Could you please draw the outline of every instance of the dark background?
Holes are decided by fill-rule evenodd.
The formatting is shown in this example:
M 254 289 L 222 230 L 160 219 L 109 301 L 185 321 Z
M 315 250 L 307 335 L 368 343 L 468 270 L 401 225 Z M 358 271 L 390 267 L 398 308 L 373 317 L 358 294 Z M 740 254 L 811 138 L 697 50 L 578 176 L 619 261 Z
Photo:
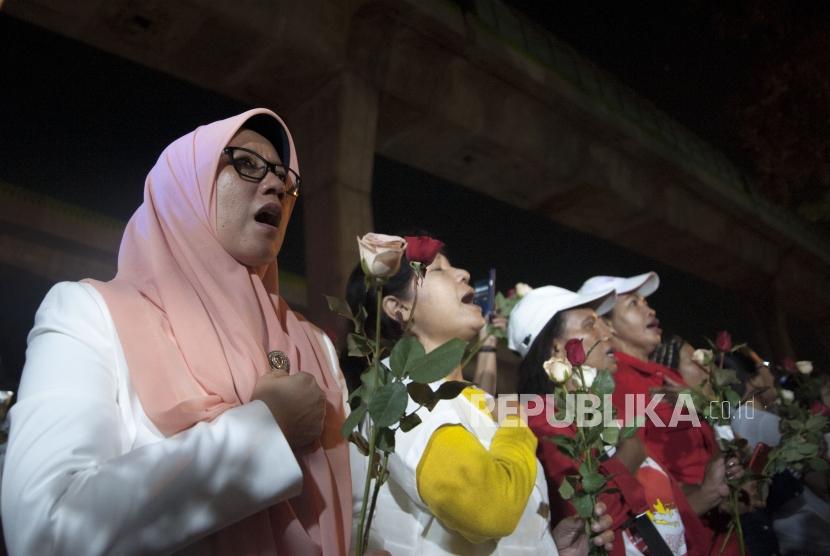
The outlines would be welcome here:
M 126 221 L 141 201 L 144 178 L 165 145 L 197 126 L 241 112 L 250 106 L 0 14 L 0 64 L 4 75 L 0 95 L 0 179 Z M 656 269 L 663 284 L 651 300 L 668 333 L 679 333 L 695 342 L 726 327 L 738 341 L 757 337 L 746 301 L 739 292 L 725 291 L 709 283 L 636 254 L 378 156 L 375 164 L 373 200 L 376 231 L 392 233 L 413 227 L 429 230 L 446 242 L 454 264 L 470 269 L 474 277 L 484 277 L 491 266 L 498 268 L 499 290 L 506 291 L 518 280 L 537 286 L 552 283 L 574 289 L 593 274 L 632 275 Z M 757 156 L 740 131 L 741 115 L 734 111 L 736 95 L 762 64 L 752 58 L 760 52 L 751 42 L 723 32 L 718 22 L 726 18 L 715 4 L 702 2 L 581 6 L 567 2 L 514 1 L 510 2 L 729 154 L 747 173 L 761 177 Z M 0 265 L 0 352 L 3 368 L 0 386 L 15 389 L 24 360 L 25 338 L 40 300 L 52 284 L 17 269 Z M 302 195 L 280 257 L 281 269 L 304 275 Z M 809 325 L 792 320 L 792 336 L 798 357 L 824 361 Z M 797 212 L 805 201 L 821 195 L 812 193 L 780 201 Z

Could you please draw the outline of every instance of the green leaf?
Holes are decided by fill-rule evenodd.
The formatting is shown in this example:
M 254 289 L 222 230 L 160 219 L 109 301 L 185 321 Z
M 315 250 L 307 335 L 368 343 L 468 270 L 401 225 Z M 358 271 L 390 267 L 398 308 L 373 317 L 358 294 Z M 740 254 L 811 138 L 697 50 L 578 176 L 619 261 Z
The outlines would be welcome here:
M 347 343 L 348 355 L 356 357 L 360 357 L 367 356 L 373 353 L 373 342 L 372 342 L 363 336 L 355 333 L 349 333 L 347 336 Z
M 395 432 L 391 429 L 387 427 L 383 427 L 378 430 L 378 437 L 376 443 L 378 449 L 386 453 L 393 453 L 395 448 Z
M 353 410 L 345 420 L 341 428 L 341 434 L 344 438 L 348 438 L 359 425 L 367 410 L 367 405 L 362 404 Z
M 606 480 L 604 476 L 596 472 L 592 472 L 587 475 L 582 477 L 582 486 L 585 491 L 593 494 L 599 492 L 605 484 Z
M 362 396 L 364 387 L 362 385 L 350 392 L 348 399 L 350 402 L 353 400 Z
M 725 395 L 733 411 L 740 405 L 741 399 L 740 395 L 731 388 L 727 388 L 725 391 Z
M 613 393 L 615 389 L 615 384 L 613 378 L 609 372 L 605 370 L 600 370 L 591 387 L 591 391 L 600 396 Z
M 412 361 L 419 359 L 425 355 L 424 348 L 414 336 L 406 336 L 398 341 L 392 350 L 390 358 L 390 366 L 392 371 L 397 377 L 401 377 L 405 371 L 408 364 Z
M 825 472 L 830 468 L 830 464 L 824 459 L 820 457 L 811 459 L 809 463 L 812 470 L 819 472 Z
M 818 447 L 816 444 L 808 443 L 800 444 L 797 449 L 799 453 L 803 456 L 812 456 L 818 454 Z
M 415 382 L 410 382 L 406 387 L 410 397 L 415 402 L 426 407 L 432 408 L 438 399 L 432 390 L 429 385 Z
M 407 364 L 405 372 L 413 381 L 425 384 L 430 383 L 445 377 L 453 371 L 461 362 L 467 343 L 459 339 L 455 338 L 443 344 L 424 356 L 411 361 Z
M 739 383 L 736 371 L 729 369 L 724 369 L 718 368 L 713 371 L 714 381 L 715 385 L 720 388 L 731 384 L 735 384 Z
M 636 434 L 638 427 L 632 425 L 630 426 L 626 426 L 622 427 L 620 435 L 621 440 L 626 440 L 632 437 Z
M 438 399 L 445 400 L 455 399 L 465 388 L 472 386 L 470 383 L 461 381 L 447 381 L 440 385 L 439 388 L 435 391 L 435 395 Z
M 374 423 L 380 427 L 388 427 L 397 422 L 406 409 L 408 401 L 407 391 L 404 385 L 400 382 L 382 385 L 376 392 L 368 407 L 369 413 Z
M 568 500 L 574 495 L 575 491 L 574 487 L 570 482 L 569 477 L 565 477 L 560 485 L 558 490 L 560 495 L 564 500 Z
M 571 502 L 574 506 L 578 515 L 584 520 L 588 520 L 593 516 L 594 506 L 591 495 L 584 493 L 576 493 Z
M 410 431 L 422 422 L 421 418 L 414 412 L 408 415 L 407 415 L 400 420 L 400 427 L 401 431 L 406 432 Z
M 562 453 L 572 459 L 576 459 L 577 455 L 577 452 L 575 440 L 564 436 L 547 436 L 545 439 L 554 443 Z
M 377 370 L 371 367 L 360 375 L 362 385 L 361 388 L 363 392 L 361 397 L 369 404 L 374 396 L 374 395 L 379 383 Z
M 602 438 L 604 442 L 611 445 L 615 445 L 618 443 L 620 435 L 620 428 L 615 426 L 605 427 L 602 432 Z
M 335 297 L 326 295 L 325 297 L 330 310 L 341 316 L 350 320 L 354 320 L 354 316 L 350 307 L 345 300 Z
M 804 425 L 806 429 L 822 431 L 826 427 L 827 423 L 827 417 L 820 415 L 811 415 L 807 420 Z
M 361 305 L 354 320 L 356 327 L 355 331 L 358 333 L 363 334 L 365 330 L 365 323 L 368 315 L 365 306 Z

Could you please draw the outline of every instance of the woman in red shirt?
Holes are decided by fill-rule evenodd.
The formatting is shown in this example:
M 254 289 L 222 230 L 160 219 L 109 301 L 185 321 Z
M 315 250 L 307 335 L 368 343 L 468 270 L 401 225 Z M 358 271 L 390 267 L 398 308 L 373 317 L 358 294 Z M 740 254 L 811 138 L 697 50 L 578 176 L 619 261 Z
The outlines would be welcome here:
M 586 365 L 615 372 L 616 368 L 610 330 L 599 315 L 609 311 L 616 299 L 612 289 L 581 295 L 552 285 L 532 290 L 517 304 L 510 316 L 508 339 L 511 348 L 524 357 L 520 366 L 519 393 L 543 396 L 540 402 L 546 404 L 544 396 L 553 392 L 553 385 L 543 369 L 543 362 L 553 355 L 564 354 L 564 344 L 571 338 L 581 339 L 586 347 L 594 346 L 586 358 Z M 679 487 L 655 462 L 647 460 L 643 441 L 635 436 L 621 444 L 616 453 L 602 463 L 601 469 L 610 479 L 610 486 L 617 491 L 599 496 L 613 520 L 615 554 L 703 554 L 701 550 L 691 551 L 696 540 L 686 538 L 681 514 L 691 512 Z M 576 463 L 558 449 L 549 437 L 562 435 L 572 437 L 576 435 L 575 425 L 556 425 L 548 421 L 547 407 L 541 412 L 528 411 L 528 425 L 540 439 L 537 452 L 546 474 L 553 523 L 576 512 L 571 504 L 559 495 L 559 487 L 565 477 L 577 473 Z M 634 529 L 635 518 L 648 513 L 652 527 L 648 529 L 662 538 L 663 542 L 652 540 L 649 547 Z M 644 488 L 642 483 L 646 477 L 650 488 Z M 644 528 L 642 521 L 635 524 Z

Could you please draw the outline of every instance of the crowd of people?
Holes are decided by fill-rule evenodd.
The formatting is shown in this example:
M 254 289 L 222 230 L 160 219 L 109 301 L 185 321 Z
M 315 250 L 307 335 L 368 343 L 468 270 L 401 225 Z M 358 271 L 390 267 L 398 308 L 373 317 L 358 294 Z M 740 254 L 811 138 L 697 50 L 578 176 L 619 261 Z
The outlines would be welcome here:
M 298 159 L 290 131 L 273 111 L 257 109 L 197 128 L 168 146 L 146 178 L 144 200 L 128 223 L 120 247 L 117 276 L 109 282 L 58 283 L 50 290 L 35 316 L 17 401 L 10 411 L 11 426 L 2 482 L 2 526 L 9 554 L 351 554 L 357 547 L 354 532 L 367 466 L 376 465 L 341 434 L 366 362 L 338 353 L 328 335 L 290 309 L 279 295 L 277 259 L 301 184 Z M 622 415 L 629 395 L 644 397 L 638 417 L 650 412 L 668 423 L 680 396 L 690 388 L 706 393 L 712 388 L 694 346 L 679 337 L 665 337 L 648 297 L 660 288 L 657 274 L 588 277 L 577 292 L 549 284 L 526 292 L 508 314 L 485 315 L 474 302 L 469 272 L 453 266 L 444 250 L 437 249 L 418 273 L 407 251 L 379 291 L 363 263 L 350 276 L 346 297 L 353 313 L 366 312 L 365 333 L 388 344 L 413 336 L 427 354 L 450 340 L 480 341 L 473 372 L 458 395 L 427 408 L 410 400 L 406 413 L 418 414 L 419 426 L 397 429 L 387 477 L 376 497 L 366 549 L 377 554 L 561 554 L 680 555 L 739 554 L 745 544 L 749 554 L 830 554 L 830 508 L 826 473 L 786 471 L 775 476 L 767 497 L 755 485 L 750 456 L 757 445 L 775 446 L 781 439 L 777 413 L 779 378 L 769 364 L 749 349 L 729 351 L 720 362 L 738 378 L 741 404 L 733 419 L 734 432 L 749 444 L 742 451 L 723 453 L 712 425 L 687 419 L 666 428 L 646 418 L 635 432 L 601 455 L 600 471 L 610 485 L 584 520 L 560 487 L 580 466 L 551 439 L 576 437 L 579 424 L 554 426 L 545 409 L 531 414 L 520 400 L 532 394 L 548 401 L 556 386 L 545 366 L 548 359 L 565 356 L 570 340 L 590 347 L 583 364 L 613 374 L 612 406 Z M 517 392 L 498 392 L 497 329 L 520 360 Z M 741 485 L 740 529 L 730 525 L 730 483 Z M 811 411 L 830 415 L 830 387 L 825 380 Z M 466 379 L 460 365 L 429 387 Z M 512 406 L 494 403 L 494 397 L 517 399 Z

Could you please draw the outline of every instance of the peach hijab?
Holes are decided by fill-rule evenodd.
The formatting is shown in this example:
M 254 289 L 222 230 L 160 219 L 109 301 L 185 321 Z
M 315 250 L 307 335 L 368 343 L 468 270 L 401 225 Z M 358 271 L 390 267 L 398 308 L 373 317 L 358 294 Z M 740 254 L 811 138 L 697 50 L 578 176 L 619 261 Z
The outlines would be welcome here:
M 339 433 L 344 417 L 341 388 L 331 370 L 319 330 L 289 309 L 278 293 L 276 260 L 269 267 L 264 279 L 231 257 L 216 239 L 216 176 L 222 150 L 250 117 L 264 114 L 275 119 L 284 143 L 274 145 L 293 170 L 300 172 L 291 134 L 277 115 L 267 109 L 257 109 L 201 127 L 168 145 L 146 179 L 144 201 L 131 218 L 122 237 L 116 277 L 108 283 L 90 281 L 103 296 L 112 315 L 126 357 L 131 379 L 147 415 L 167 437 L 249 401 L 257 378 L 268 370 L 267 352 L 278 349 L 289 356 L 292 374 L 300 371 L 312 374 L 327 397 L 325 428 L 319 443 L 297 458 L 305 476 L 300 496 L 255 514 L 217 532 L 212 541 L 220 554 L 347 554 L 351 527 L 351 490 L 347 445 Z M 289 219 L 293 203 L 284 212 L 283 223 Z

